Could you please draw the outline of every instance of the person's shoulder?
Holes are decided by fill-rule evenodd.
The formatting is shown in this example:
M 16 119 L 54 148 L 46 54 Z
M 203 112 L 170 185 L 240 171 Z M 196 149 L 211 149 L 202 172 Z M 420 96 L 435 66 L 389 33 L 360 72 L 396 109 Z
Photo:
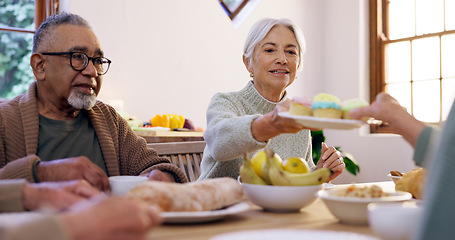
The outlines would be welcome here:
M 25 95 L 20 95 L 10 100 L 6 99 L 2 99 L 0 102 L 0 108 L 3 112 L 4 111 L 8 109 L 10 111 L 15 109 L 19 109 L 19 106 L 22 101 L 23 101 L 23 96 Z
M 118 119 L 121 118 L 120 116 L 114 107 L 99 100 L 97 100 L 95 104 L 89 112 L 91 112 L 91 114 L 93 114 L 104 119 L 110 119 L 115 122 L 117 122 Z
M 212 99 L 227 98 L 233 97 L 232 96 L 236 93 L 234 92 L 217 92 L 219 93 L 215 93 L 212 98 Z
M 219 92 L 213 95 L 212 100 L 215 99 L 233 99 L 231 100 L 239 99 L 241 97 L 243 89 L 242 90 L 227 92 Z
M 96 100 L 96 102 L 94 106 L 93 107 L 94 110 L 98 109 L 100 111 L 105 112 L 116 113 L 116 112 L 115 108 L 110 105 L 105 103 L 100 100 Z
M 240 101 L 241 101 L 241 95 L 237 92 L 225 92 L 221 93 L 217 93 L 212 97 L 211 102 L 209 105 L 209 106 L 227 105 L 235 104 Z
M 8 103 L 12 100 L 2 99 L 0 99 L 0 109 L 2 109 L 10 107 L 10 103 Z

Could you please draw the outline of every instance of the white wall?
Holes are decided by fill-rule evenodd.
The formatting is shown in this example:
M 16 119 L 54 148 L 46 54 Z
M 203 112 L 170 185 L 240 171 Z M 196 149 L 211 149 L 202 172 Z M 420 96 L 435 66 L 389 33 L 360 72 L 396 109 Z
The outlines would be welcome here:
M 243 43 L 252 24 L 263 17 L 288 18 L 296 22 L 304 32 L 308 47 L 305 57 L 304 69 L 296 81 L 288 90 L 290 96 L 312 96 L 320 92 L 334 93 L 342 99 L 358 97 L 369 99 L 368 90 L 367 0 L 262 0 L 249 18 L 238 28 L 234 27 L 219 5 L 217 0 L 159 0 L 68 0 L 69 11 L 81 15 L 91 23 L 103 46 L 106 56 L 114 62 L 106 76 L 99 98 L 107 103 L 120 98 L 124 103 L 124 110 L 142 120 L 146 120 L 158 113 L 174 113 L 181 114 L 190 119 L 198 126 L 205 128 L 206 123 L 205 116 L 206 108 L 214 93 L 241 89 L 249 79 L 248 74 L 241 60 Z M 360 174 L 356 177 L 344 172 L 335 182 L 359 182 L 381 180 L 387 180 L 386 175 L 390 170 L 408 171 L 414 167 L 411 160 L 413 151 L 401 137 L 393 136 L 369 136 L 364 129 L 348 131 L 325 130 L 328 144 L 338 146 L 355 156 L 361 168 Z
M 309 48 L 305 58 L 316 60 L 305 63 L 305 69 L 298 80 L 289 90 L 292 95 L 303 95 L 305 89 L 311 89 L 310 95 L 318 92 L 317 88 L 322 88 L 321 69 L 322 58 L 320 54 L 322 33 L 318 26 L 322 20 L 320 10 L 322 5 L 317 1 L 286 0 L 284 5 L 281 1 L 263 0 L 252 14 L 239 28 L 235 28 L 216 0 L 168 0 L 164 1 L 148 0 L 70 0 L 69 7 L 71 12 L 79 14 L 90 22 L 101 42 L 107 57 L 114 61 L 106 77 L 99 98 L 109 103 L 111 100 L 120 99 L 124 100 L 124 109 L 142 120 L 146 120 L 158 113 L 177 113 L 189 118 L 198 126 L 206 128 L 205 114 L 207 106 L 212 96 L 217 92 L 232 91 L 242 89 L 249 79 L 248 74 L 242 62 L 243 43 L 252 24 L 263 17 L 287 17 L 299 23 L 304 31 L 307 27 L 315 36 L 308 39 Z M 314 5 L 317 11 L 305 11 L 305 5 Z M 316 81 L 303 81 L 304 76 Z

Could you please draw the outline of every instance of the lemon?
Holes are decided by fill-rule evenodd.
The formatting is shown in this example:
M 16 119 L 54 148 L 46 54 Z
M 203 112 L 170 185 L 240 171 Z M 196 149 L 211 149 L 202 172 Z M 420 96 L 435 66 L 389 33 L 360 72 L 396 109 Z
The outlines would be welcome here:
M 283 161 L 283 169 L 286 171 L 294 173 L 308 173 L 309 171 L 309 167 L 307 162 L 301 158 L 297 157 L 292 157 Z
M 263 177 L 262 172 L 262 167 L 266 160 L 266 156 L 265 151 L 262 150 L 255 153 L 251 160 L 251 164 L 254 170 L 261 178 Z

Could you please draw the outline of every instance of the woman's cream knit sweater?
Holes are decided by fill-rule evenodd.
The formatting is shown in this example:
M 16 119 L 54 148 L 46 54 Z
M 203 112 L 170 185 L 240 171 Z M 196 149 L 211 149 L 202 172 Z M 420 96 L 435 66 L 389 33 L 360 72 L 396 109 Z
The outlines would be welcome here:
M 272 111 L 278 103 L 271 102 L 261 96 L 251 81 L 243 89 L 237 92 L 225 93 L 218 93 L 212 98 L 207 111 L 207 128 L 204 134 L 204 138 L 207 144 L 203 155 L 203 159 L 201 163 L 201 175 L 199 179 L 222 177 L 228 177 L 237 178 L 239 174 L 239 168 L 243 161 L 243 157 L 244 153 L 249 153 L 251 157 L 255 152 L 264 148 L 269 147 L 275 151 L 283 160 L 292 157 L 302 157 L 308 162 L 311 169 L 316 169 L 312 159 L 312 151 L 310 130 L 302 130 L 295 134 L 282 134 L 275 137 L 266 142 L 259 142 L 254 139 L 251 132 L 251 127 L 252 121 L 262 115 Z

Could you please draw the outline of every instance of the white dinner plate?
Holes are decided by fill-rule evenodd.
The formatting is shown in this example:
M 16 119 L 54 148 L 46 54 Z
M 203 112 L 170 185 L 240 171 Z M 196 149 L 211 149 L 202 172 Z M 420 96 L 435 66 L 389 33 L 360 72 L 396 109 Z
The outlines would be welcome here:
M 277 114 L 281 116 L 281 117 L 290 118 L 307 127 L 319 129 L 342 129 L 347 130 L 361 127 L 362 125 L 367 124 L 367 122 L 358 120 L 344 119 L 340 119 L 324 118 L 308 116 L 293 115 L 288 112 L 281 112 Z
M 218 220 L 230 215 L 242 212 L 248 210 L 251 206 L 245 202 L 241 202 L 226 208 L 210 211 L 183 212 L 162 212 L 162 216 L 165 223 L 195 223 L 208 222 Z
M 295 239 L 304 240 L 371 240 L 378 240 L 380 239 L 371 236 L 348 232 L 332 231 L 310 230 L 302 230 L 280 229 L 273 229 L 269 230 L 261 230 L 243 231 L 227 233 L 215 236 L 210 240 L 271 240 L 282 239 L 291 240 Z

